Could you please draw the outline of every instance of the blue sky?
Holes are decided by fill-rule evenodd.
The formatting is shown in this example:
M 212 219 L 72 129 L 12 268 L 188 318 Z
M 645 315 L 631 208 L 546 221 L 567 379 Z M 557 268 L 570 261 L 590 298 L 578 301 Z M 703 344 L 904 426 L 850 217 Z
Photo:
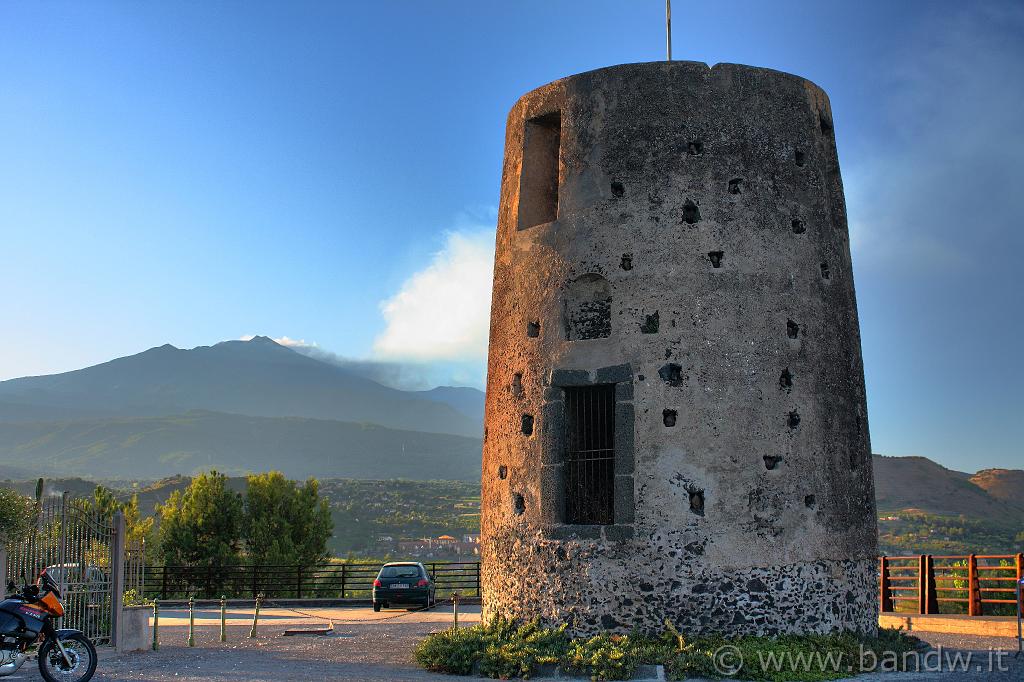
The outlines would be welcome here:
M 399 363 L 408 381 L 449 381 L 480 385 L 485 351 L 488 281 L 506 112 L 521 93 L 564 75 L 617 63 L 662 59 L 664 45 L 662 0 L 469 2 L 5 2 L 0 5 L 0 301 L 0 378 L 69 370 L 169 342 L 184 348 L 257 333 L 305 341 L 342 356 Z M 747 63 L 793 72 L 814 80 L 830 94 L 849 205 L 874 450 L 884 454 L 922 454 L 959 469 L 1024 466 L 1024 378 L 1020 357 L 1024 194 L 1019 188 L 1024 160 L 1024 7 L 1014 2 L 689 2 L 675 3 L 674 44 L 676 58 Z

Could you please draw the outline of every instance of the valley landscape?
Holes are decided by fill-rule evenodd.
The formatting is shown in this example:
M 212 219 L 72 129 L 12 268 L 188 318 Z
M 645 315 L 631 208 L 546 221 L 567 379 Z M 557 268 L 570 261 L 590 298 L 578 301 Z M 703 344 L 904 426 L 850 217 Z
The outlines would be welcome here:
M 386 387 L 352 371 L 305 356 L 264 337 L 187 350 L 165 346 L 75 372 L 0 382 L 0 475 L 21 492 L 30 494 L 39 475 L 47 478 L 47 491 L 89 496 L 98 483 L 109 487 L 125 498 L 138 494 L 140 512 L 150 514 L 175 491 L 186 489 L 194 473 L 215 469 L 227 474 L 233 489 L 244 490 L 244 474 L 277 469 L 292 479 L 318 478 L 335 522 L 330 548 L 336 556 L 391 556 L 398 551 L 398 540 L 479 533 L 479 488 L 483 393 L 475 389 L 445 387 L 431 391 L 403 391 Z M 874 456 L 874 469 L 881 549 L 888 553 L 1019 552 L 1024 546 L 1024 470 L 996 469 L 967 473 L 950 470 L 924 457 Z

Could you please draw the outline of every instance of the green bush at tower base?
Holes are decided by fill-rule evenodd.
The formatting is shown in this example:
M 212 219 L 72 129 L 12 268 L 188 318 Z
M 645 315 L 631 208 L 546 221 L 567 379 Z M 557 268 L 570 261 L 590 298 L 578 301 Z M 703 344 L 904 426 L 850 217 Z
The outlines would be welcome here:
M 497 679 L 530 678 L 546 667 L 556 666 L 565 673 L 588 676 L 595 680 L 629 680 L 640 665 L 663 665 L 669 679 L 680 680 L 692 677 L 723 678 L 772 681 L 795 680 L 810 682 L 842 678 L 861 672 L 907 669 L 908 655 L 921 650 L 921 641 L 898 630 L 883 628 L 875 638 L 849 633 L 825 635 L 794 635 L 728 638 L 718 636 L 688 637 L 681 634 L 668 622 L 661 636 L 599 634 L 588 638 L 572 638 L 565 633 L 566 625 L 546 627 L 535 621 L 524 623 L 499 617 L 488 623 L 431 634 L 415 650 L 416 662 L 430 671 L 460 675 L 478 675 Z

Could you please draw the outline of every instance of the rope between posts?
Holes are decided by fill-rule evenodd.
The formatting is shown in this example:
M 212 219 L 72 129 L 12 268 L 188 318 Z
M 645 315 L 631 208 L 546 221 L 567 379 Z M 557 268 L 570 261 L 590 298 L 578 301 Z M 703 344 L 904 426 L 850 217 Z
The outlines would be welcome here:
M 284 611 L 294 613 L 315 620 L 327 620 L 332 630 L 334 629 L 334 623 L 332 619 L 288 606 L 283 606 L 273 601 L 263 598 L 259 600 L 260 605 L 264 605 Z M 436 600 L 433 604 L 426 606 L 421 606 L 406 610 L 402 613 L 376 618 L 368 622 L 383 622 L 398 619 L 416 613 L 433 609 L 437 606 Z M 159 613 L 159 603 L 154 601 L 154 617 L 153 640 L 152 646 L 155 651 L 158 647 L 158 637 L 157 633 Z M 193 646 L 193 630 L 194 626 L 193 615 L 193 603 L 190 597 L 189 612 L 189 626 L 187 646 Z
M 376 618 L 369 622 L 375 622 L 388 621 L 410 615 L 415 613 L 432 609 L 436 606 L 436 603 L 430 606 L 421 606 L 410 609 L 406 609 L 405 612 L 384 617 Z M 264 599 L 263 603 L 269 605 L 273 608 L 300 614 L 309 618 L 321 620 L 326 620 L 323 616 L 308 613 L 293 607 L 283 606 L 276 604 L 272 601 Z M 331 621 L 332 626 L 333 628 L 333 621 Z

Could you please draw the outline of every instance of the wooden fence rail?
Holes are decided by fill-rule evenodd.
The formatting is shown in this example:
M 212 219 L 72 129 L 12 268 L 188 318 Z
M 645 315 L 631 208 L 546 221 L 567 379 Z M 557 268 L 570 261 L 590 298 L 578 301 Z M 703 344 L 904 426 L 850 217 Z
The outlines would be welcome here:
M 370 598 L 372 584 L 383 564 L 370 562 L 327 563 L 314 566 L 284 565 L 263 566 L 241 565 L 216 567 L 162 566 L 145 566 L 144 593 L 146 597 L 165 600 L 195 596 L 212 600 L 224 596 L 230 598 L 252 598 L 261 593 L 270 598 Z M 438 599 L 455 591 L 465 596 L 480 596 L 480 562 L 425 562 L 424 566 L 434 578 Z
M 879 603 L 881 612 L 904 612 L 924 614 L 953 613 L 965 613 L 971 616 L 996 615 L 995 611 L 1006 610 L 1005 615 L 1016 614 L 1016 584 L 1024 578 L 1024 553 L 1009 555 L 938 555 L 880 556 L 879 577 Z M 1015 605 L 1011 610 L 1002 605 Z

